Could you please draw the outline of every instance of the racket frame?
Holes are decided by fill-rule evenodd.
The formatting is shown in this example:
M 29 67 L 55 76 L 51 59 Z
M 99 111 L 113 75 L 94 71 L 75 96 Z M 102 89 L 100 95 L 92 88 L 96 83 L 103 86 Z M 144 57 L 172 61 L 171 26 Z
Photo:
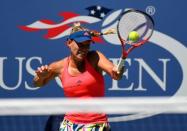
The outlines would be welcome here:
M 117 34 L 119 39 L 121 43 L 122 52 L 122 56 L 120 58 L 119 62 L 117 66 L 117 70 L 120 71 L 124 65 L 125 61 L 125 60 L 128 56 L 129 53 L 134 49 L 138 47 L 139 47 L 147 42 L 152 35 L 153 34 L 153 30 L 150 35 L 147 39 L 146 39 L 140 42 L 136 43 L 132 45 L 131 46 L 131 47 L 126 50 L 125 45 L 127 44 L 127 40 L 122 39 L 119 32 L 119 24 L 122 17 L 126 14 L 130 12 L 138 12 L 148 17 L 152 23 L 153 27 L 154 27 L 155 24 L 153 18 L 151 16 L 144 12 L 139 10 L 134 9 L 130 9 L 130 10 L 123 12 L 120 17 L 118 21 L 117 28 Z

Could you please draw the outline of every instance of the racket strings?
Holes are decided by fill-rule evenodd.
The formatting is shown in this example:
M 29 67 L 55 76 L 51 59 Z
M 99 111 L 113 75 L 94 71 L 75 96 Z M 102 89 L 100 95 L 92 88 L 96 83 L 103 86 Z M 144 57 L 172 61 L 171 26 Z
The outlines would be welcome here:
M 132 31 L 137 31 L 137 29 L 136 29 L 139 24 L 140 26 L 140 22 L 137 17 L 138 16 L 133 15 L 135 14 L 129 13 L 131 14 L 127 14 L 125 15 L 120 19 L 119 26 L 121 36 L 126 39 L 128 38 L 128 33 Z
M 152 36 L 153 28 L 153 24 L 149 17 L 144 14 L 143 14 L 139 12 L 128 12 L 130 13 L 125 13 L 121 18 L 119 22 L 118 28 L 120 37 L 125 40 L 127 44 L 133 45 L 134 43 L 128 40 L 128 36 L 131 31 L 135 31 L 138 32 L 139 36 L 139 38 L 137 42 L 140 42 L 150 38 L 151 34 Z

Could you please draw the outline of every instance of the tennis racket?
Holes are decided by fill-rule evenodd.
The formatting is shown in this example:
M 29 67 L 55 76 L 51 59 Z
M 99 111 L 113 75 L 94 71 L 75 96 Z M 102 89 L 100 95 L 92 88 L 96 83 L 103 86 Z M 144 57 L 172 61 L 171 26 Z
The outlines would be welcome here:
M 136 48 L 141 46 L 147 42 L 149 40 L 153 33 L 154 27 L 154 22 L 151 16 L 150 16 L 144 12 L 138 10 L 132 9 L 127 11 L 122 14 L 118 21 L 117 28 L 117 34 L 119 39 L 121 43 L 122 53 L 122 55 L 117 66 L 118 71 L 121 70 L 124 65 L 125 61 L 125 60 L 130 52 Z M 131 32 L 135 32 L 137 33 L 139 37 L 136 41 L 132 41 L 129 37 L 129 35 Z

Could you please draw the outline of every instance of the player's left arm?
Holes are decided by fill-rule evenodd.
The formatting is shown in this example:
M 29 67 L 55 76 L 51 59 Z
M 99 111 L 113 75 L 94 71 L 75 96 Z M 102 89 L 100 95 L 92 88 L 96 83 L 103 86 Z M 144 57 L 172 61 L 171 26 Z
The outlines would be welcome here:
M 122 69 L 118 71 L 117 68 L 118 67 L 114 64 L 104 56 L 101 52 L 97 51 L 97 53 L 99 57 L 98 63 L 98 67 L 110 75 L 113 79 L 117 80 L 121 79 L 124 71 L 124 68 L 122 68 Z

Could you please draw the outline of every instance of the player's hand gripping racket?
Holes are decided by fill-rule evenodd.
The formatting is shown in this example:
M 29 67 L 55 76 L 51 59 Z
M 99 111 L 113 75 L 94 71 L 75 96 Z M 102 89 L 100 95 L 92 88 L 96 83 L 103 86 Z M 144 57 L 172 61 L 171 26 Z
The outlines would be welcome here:
M 124 65 L 125 60 L 130 52 L 134 49 L 146 43 L 152 35 L 153 34 L 154 26 L 154 22 L 152 18 L 147 14 L 141 11 L 132 9 L 133 10 L 129 10 L 123 13 L 119 20 L 117 27 L 117 34 L 121 43 L 122 51 L 122 55 L 117 66 L 118 71 L 120 71 Z M 127 47 L 128 45 L 128 49 L 126 49 Z

